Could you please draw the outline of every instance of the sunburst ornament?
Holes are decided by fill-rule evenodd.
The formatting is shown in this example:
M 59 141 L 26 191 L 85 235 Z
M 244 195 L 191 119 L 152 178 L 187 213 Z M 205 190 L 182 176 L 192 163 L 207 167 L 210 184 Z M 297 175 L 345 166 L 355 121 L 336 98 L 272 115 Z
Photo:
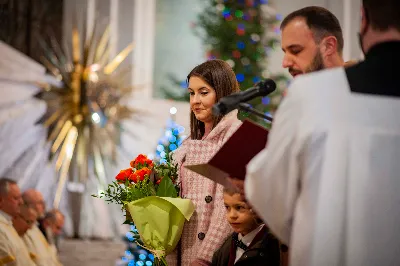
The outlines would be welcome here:
M 114 58 L 110 59 L 110 43 L 109 26 L 103 32 L 97 36 L 95 27 L 81 48 L 81 41 L 85 35 L 80 33 L 75 25 L 72 30 L 72 39 L 71 50 L 61 47 L 53 37 L 47 42 L 43 40 L 41 44 L 45 51 L 45 55 L 40 60 L 63 86 L 57 87 L 53 86 L 44 88 L 38 97 L 46 101 L 48 105 L 48 114 L 43 122 L 45 126 L 49 128 L 48 140 L 51 144 L 50 158 L 55 160 L 55 165 L 58 176 L 58 182 L 54 200 L 54 207 L 58 208 L 62 193 L 67 181 L 77 184 L 85 184 L 89 175 L 93 173 L 98 179 L 99 190 L 106 186 L 106 168 L 109 163 L 115 162 L 120 133 L 121 121 L 126 118 L 131 117 L 135 111 L 122 104 L 121 100 L 132 92 L 132 88 L 124 86 L 121 81 L 130 68 L 117 69 L 133 49 L 133 44 L 129 45 Z M 72 57 L 68 52 L 72 50 Z

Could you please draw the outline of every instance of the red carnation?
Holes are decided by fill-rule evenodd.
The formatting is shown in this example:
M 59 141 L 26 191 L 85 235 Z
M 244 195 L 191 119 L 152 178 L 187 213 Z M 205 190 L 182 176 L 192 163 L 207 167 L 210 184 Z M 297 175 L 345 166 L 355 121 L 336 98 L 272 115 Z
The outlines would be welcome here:
M 129 176 L 129 180 L 135 183 L 138 181 L 138 177 L 136 173 L 137 172 L 133 173 Z
M 152 170 L 146 167 L 145 167 L 141 169 L 137 171 L 136 170 L 136 174 L 137 174 L 140 181 L 142 181 L 146 178 L 145 177 L 150 175 L 151 171 Z
M 136 158 L 136 159 L 130 162 L 131 167 L 135 168 L 146 167 L 152 168 L 153 166 L 153 161 L 149 159 L 148 158 L 148 157 L 142 154 L 139 154 Z
M 123 183 L 124 182 L 128 179 L 132 172 L 132 169 L 130 168 L 122 170 L 121 170 L 115 178 L 118 181 Z

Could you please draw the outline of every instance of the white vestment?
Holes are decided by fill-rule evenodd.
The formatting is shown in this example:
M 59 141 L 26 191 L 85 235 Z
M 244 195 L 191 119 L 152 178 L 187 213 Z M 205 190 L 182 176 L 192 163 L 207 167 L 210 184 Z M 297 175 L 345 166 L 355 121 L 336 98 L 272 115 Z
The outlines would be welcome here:
M 11 217 L 5 213 L 0 211 L 0 266 L 34 266 L 35 264 L 32 260 L 29 253 L 27 248 L 21 238 L 16 231 L 13 226 Z
M 24 241 L 30 252 L 36 255 L 35 263 L 39 266 L 61 266 L 60 262 L 58 261 L 58 257 L 55 251 L 47 241 L 45 237 L 36 224 L 31 229 L 27 231 L 23 238 Z
M 245 190 L 247 198 L 274 233 L 290 248 L 291 266 L 369 266 L 400 265 L 400 98 L 381 96 L 371 94 L 351 93 L 344 68 L 337 68 L 298 77 L 293 83 L 275 116 L 267 147 L 254 158 L 247 167 Z

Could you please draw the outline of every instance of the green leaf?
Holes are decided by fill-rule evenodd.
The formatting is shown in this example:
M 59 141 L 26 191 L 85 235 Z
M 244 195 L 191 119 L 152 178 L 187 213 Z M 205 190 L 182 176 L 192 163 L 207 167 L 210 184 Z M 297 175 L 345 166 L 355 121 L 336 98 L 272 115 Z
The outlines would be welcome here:
M 163 178 L 158 187 L 157 194 L 157 196 L 162 197 L 169 197 L 176 198 L 177 196 L 177 192 L 174 185 L 171 180 L 170 178 L 166 177 L 164 178 Z
M 170 170 L 168 169 L 164 169 L 163 171 L 163 175 L 164 177 L 168 177 L 170 172 Z

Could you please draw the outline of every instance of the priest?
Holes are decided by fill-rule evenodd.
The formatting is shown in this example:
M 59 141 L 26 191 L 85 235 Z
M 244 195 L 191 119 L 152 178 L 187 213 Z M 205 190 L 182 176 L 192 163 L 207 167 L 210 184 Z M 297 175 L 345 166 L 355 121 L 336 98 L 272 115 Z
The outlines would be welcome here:
M 363 0 L 360 39 L 362 49 L 365 54 L 365 61 L 349 67 L 322 71 L 298 77 L 289 89 L 285 99 L 277 111 L 267 145 L 248 165 L 245 186 L 246 197 L 272 230 L 291 250 L 290 265 L 313 266 L 321 265 L 346 266 L 400 265 L 399 249 L 400 245 L 400 192 L 400 118 L 400 88 L 397 71 L 400 60 L 400 0 Z
M 19 187 L 18 186 L 15 181 L 5 178 L 0 178 L 0 265 L 15 266 L 34 266 L 35 264 L 31 258 L 27 248 L 15 229 L 12 222 L 13 218 L 20 215 L 20 207 L 23 203 Z

